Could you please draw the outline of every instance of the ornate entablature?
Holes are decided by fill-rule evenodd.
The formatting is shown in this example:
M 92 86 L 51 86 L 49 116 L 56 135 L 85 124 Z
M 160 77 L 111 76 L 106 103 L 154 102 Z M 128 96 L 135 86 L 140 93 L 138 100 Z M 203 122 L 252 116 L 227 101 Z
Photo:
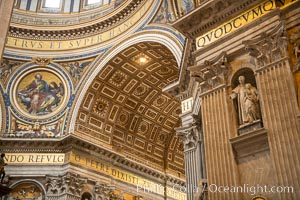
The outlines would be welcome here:
M 229 0 L 223 1 L 218 1 L 200 1 L 195 7 L 192 11 L 186 14 L 173 23 L 172 25 L 186 35 L 194 38 L 199 35 L 204 33 L 217 25 L 222 23 L 229 19 L 233 16 L 248 8 L 252 7 L 260 1 L 256 0 L 240 1 Z M 225 6 L 227 8 L 224 10 Z
M 116 195 L 115 190 L 121 190 L 135 194 L 138 186 L 141 196 L 154 195 L 159 198 L 164 197 L 164 190 L 158 190 L 154 188 L 160 187 L 165 188 L 168 192 L 168 197 L 184 200 L 186 195 L 176 188 L 172 188 L 173 185 L 185 187 L 184 180 L 157 170 L 147 165 L 142 164 L 131 159 L 123 156 L 116 152 L 103 148 L 102 146 L 85 141 L 75 135 L 70 135 L 62 139 L 49 140 L 39 139 L 23 139 L 13 140 L 9 139 L 1 140 L 1 151 L 6 153 L 5 161 L 11 169 L 22 166 L 24 171 L 29 171 L 35 180 L 40 180 L 43 184 L 45 188 L 43 195 L 56 199 L 59 199 L 66 195 L 78 197 L 87 191 L 99 197 L 108 197 L 119 198 L 122 194 Z M 18 177 L 22 178 L 23 170 L 17 170 L 21 173 L 12 177 L 8 175 L 5 183 L 11 185 L 18 183 Z M 143 187 L 149 187 L 151 192 L 144 194 Z M 31 179 L 27 172 L 26 178 Z

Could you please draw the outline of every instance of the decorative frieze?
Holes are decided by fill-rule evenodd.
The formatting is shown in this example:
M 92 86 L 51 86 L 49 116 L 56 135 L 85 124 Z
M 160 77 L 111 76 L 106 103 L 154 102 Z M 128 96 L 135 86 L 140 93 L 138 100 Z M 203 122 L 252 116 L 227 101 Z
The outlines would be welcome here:
M 41 138 L 33 140 L 29 138 L 22 139 L 18 138 L 16 140 L 11 138 L 4 138 L 0 139 L 0 151 L 13 156 L 11 158 L 14 165 L 22 161 L 16 161 L 16 159 L 27 161 L 30 159 L 36 159 L 31 162 L 27 162 L 25 163 L 34 165 L 49 164 L 48 161 L 49 158 L 52 164 L 62 164 L 69 158 L 64 157 L 62 153 L 69 149 L 77 149 L 86 152 L 91 152 L 99 158 L 101 158 L 102 168 L 101 168 L 105 175 L 107 168 L 111 169 L 109 162 L 114 163 L 115 169 L 109 172 L 115 179 L 117 176 L 117 168 L 119 173 L 133 170 L 146 177 L 150 177 L 159 180 L 163 180 L 166 174 L 148 165 L 141 165 L 135 161 L 124 157 L 102 147 L 85 141 L 71 134 L 61 139 L 45 140 Z M 83 165 L 93 170 L 99 170 L 100 164 L 97 166 L 93 163 L 100 162 L 96 159 L 91 159 L 91 157 L 86 157 L 82 155 L 72 154 L 73 164 L 76 164 L 82 167 Z M 182 179 L 172 176 L 166 175 L 170 178 L 169 181 L 175 184 L 184 185 L 185 183 Z M 131 178 L 131 184 L 136 184 L 136 178 L 133 183 L 133 178 Z M 86 162 L 87 159 L 90 162 Z

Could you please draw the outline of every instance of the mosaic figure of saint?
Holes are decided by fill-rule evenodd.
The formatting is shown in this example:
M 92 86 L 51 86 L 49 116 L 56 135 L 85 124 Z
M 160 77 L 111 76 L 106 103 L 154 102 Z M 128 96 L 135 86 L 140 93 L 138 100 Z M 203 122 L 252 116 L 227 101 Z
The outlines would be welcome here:
M 35 115 L 39 115 L 46 114 L 52 112 L 52 108 L 57 107 L 64 94 L 64 89 L 62 83 L 57 84 L 54 81 L 49 84 L 45 81 L 40 73 L 37 73 L 34 77 L 35 79 L 24 88 L 19 90 L 18 91 L 18 96 L 23 104 L 26 106 L 27 111 L 31 114 Z

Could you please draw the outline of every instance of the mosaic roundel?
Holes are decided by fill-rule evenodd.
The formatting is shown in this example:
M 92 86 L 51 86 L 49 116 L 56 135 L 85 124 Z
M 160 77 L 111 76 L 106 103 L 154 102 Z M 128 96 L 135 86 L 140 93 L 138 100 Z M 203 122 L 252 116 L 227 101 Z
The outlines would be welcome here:
M 61 74 L 51 69 L 47 68 L 35 68 L 28 71 L 21 75 L 14 85 L 13 94 L 13 101 L 17 110 L 24 116 L 34 119 L 45 119 L 52 116 L 56 114 L 66 105 L 68 96 L 67 91 L 66 83 Z

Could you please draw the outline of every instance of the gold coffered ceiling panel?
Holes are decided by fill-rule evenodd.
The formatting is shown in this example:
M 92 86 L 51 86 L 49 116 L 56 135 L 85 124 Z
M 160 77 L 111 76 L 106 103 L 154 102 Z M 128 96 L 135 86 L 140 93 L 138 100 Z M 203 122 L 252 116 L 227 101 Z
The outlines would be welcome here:
M 121 154 L 142 163 L 160 170 L 166 170 L 176 175 L 184 174 L 183 152 L 182 143 L 180 139 L 175 136 L 174 128 L 179 126 L 180 120 L 178 116 L 181 112 L 180 107 L 180 103 L 174 98 L 168 94 L 162 92 L 162 88 L 172 83 L 178 79 L 179 71 L 175 58 L 167 48 L 157 43 L 147 42 L 143 42 L 130 47 L 122 51 L 107 64 L 96 77 L 87 92 L 78 114 L 77 123 L 76 134 L 83 135 L 90 140 L 97 141 L 104 146 L 109 147 Z

